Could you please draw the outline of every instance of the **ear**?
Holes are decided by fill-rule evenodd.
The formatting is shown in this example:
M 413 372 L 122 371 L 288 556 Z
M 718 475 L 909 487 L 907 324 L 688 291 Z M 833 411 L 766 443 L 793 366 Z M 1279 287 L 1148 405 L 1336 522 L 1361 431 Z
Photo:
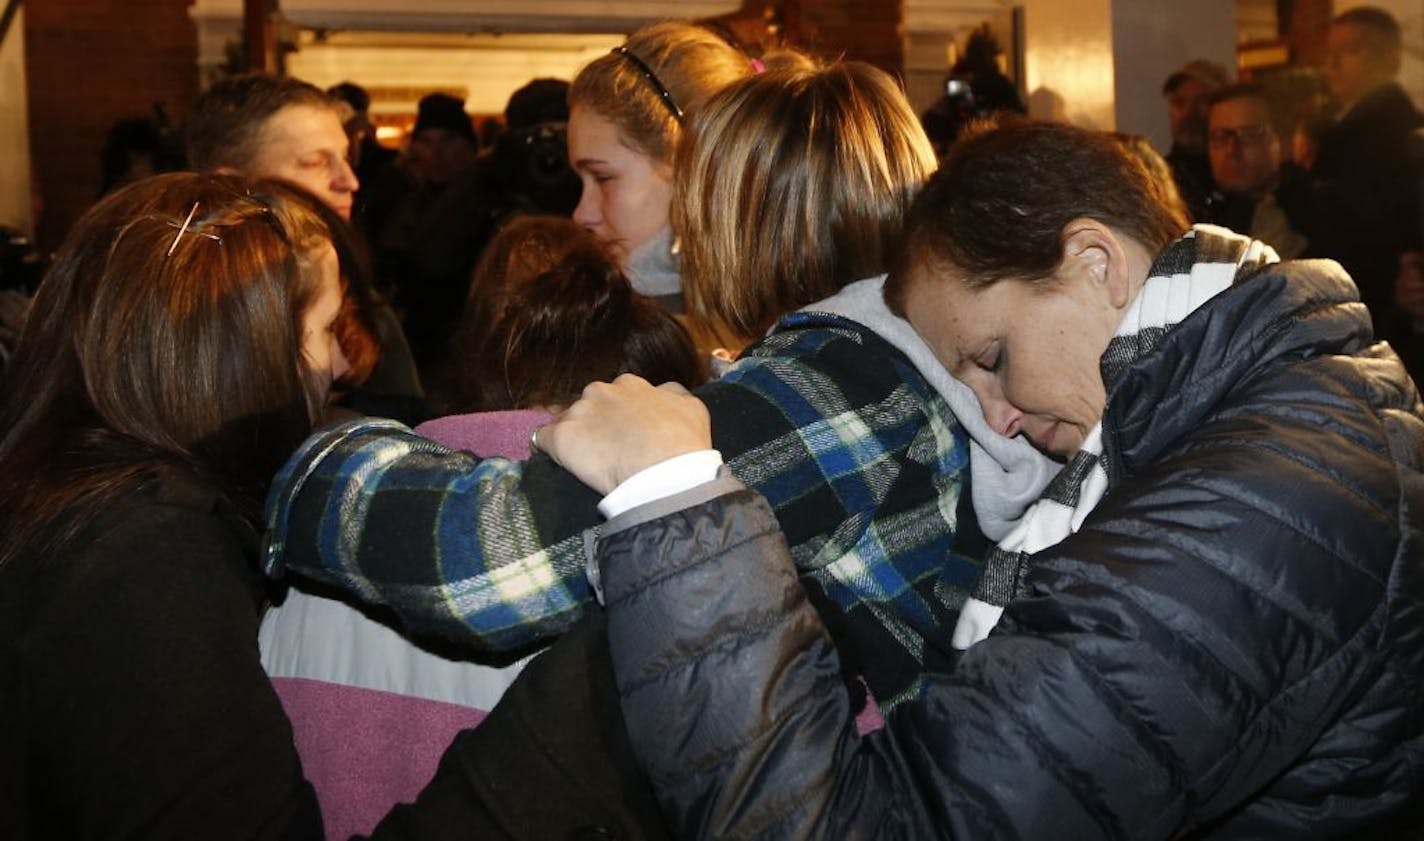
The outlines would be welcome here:
M 652 171 L 655 176 L 670 185 L 672 183 L 674 176 L 673 164 L 669 161 L 654 161 L 652 167 Z
M 1092 283 L 1100 290 L 1115 309 L 1122 309 L 1131 301 L 1133 293 L 1127 250 L 1120 236 L 1111 228 L 1099 221 L 1088 217 L 1079 217 L 1069 222 L 1063 229 L 1063 266 Z
M 1382 71 L 1387 77 L 1384 81 L 1394 81 L 1398 75 L 1402 67 L 1402 50 L 1398 49 L 1390 49 L 1385 51 Z

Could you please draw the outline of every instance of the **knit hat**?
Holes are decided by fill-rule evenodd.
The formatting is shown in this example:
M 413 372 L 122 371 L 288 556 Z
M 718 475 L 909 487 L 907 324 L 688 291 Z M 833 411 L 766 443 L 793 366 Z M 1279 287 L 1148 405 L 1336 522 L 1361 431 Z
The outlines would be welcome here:
M 417 118 L 412 134 L 418 134 L 425 129 L 443 129 L 467 138 L 474 145 L 478 145 L 471 118 L 465 110 L 463 100 L 441 93 L 433 93 L 425 96 L 419 101 Z
M 510 96 L 505 109 L 506 128 L 512 131 L 532 125 L 548 122 L 568 122 L 568 92 L 570 85 L 567 81 L 553 78 L 537 78 L 517 90 Z
M 1228 73 L 1221 65 L 1206 59 L 1194 59 L 1184 65 L 1168 77 L 1162 89 L 1163 95 L 1169 95 L 1180 85 L 1189 79 L 1194 79 L 1213 89 L 1217 89 L 1227 86 L 1231 81 Z

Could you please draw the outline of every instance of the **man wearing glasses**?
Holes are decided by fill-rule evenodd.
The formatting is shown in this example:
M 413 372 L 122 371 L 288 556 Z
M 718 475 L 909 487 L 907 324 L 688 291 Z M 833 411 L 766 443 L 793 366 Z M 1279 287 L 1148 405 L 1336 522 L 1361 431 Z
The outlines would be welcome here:
M 1202 221 L 1220 225 L 1270 244 L 1284 260 L 1302 255 L 1308 246 L 1306 212 L 1309 196 L 1308 175 L 1294 164 L 1282 162 L 1281 141 L 1273 117 L 1273 109 L 1264 89 L 1254 84 L 1244 83 L 1226 87 L 1212 96 L 1207 123 L 1207 143 L 1213 185 Z

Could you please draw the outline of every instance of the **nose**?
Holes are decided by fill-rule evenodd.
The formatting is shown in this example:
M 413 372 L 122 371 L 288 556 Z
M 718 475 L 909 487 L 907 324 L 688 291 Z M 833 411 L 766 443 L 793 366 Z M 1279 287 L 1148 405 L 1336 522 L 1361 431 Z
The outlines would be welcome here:
M 601 222 L 601 216 L 598 205 L 597 188 L 585 182 L 577 205 L 572 215 L 573 221 L 582 226 L 591 230 L 597 228 Z
M 983 414 L 992 429 L 1006 438 L 1012 438 L 1016 436 L 1022 431 L 1023 413 L 1005 400 L 1000 397 L 990 396 L 986 399 L 985 395 L 979 394 Z
M 332 183 L 333 189 L 339 192 L 353 193 L 359 189 L 360 183 L 349 162 L 341 158 Z

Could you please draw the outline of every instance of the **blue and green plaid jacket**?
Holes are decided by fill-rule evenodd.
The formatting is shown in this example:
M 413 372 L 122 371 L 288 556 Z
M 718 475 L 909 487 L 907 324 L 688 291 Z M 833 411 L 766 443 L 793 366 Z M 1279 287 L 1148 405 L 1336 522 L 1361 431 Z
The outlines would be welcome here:
M 862 676 L 885 708 L 915 692 L 921 673 L 948 669 L 953 656 L 949 640 L 960 605 L 978 581 L 985 544 L 969 506 L 967 437 L 948 406 L 904 356 L 864 326 L 835 316 L 801 312 L 787 317 L 720 379 L 697 391 L 711 413 L 714 442 L 734 474 L 773 505 L 808 591 L 835 638 L 848 672 Z M 361 420 L 331 428 L 312 437 L 279 473 L 269 497 L 267 571 L 277 577 L 285 568 L 346 589 L 364 601 L 390 607 L 412 628 L 492 651 L 517 651 L 557 635 L 571 625 L 593 598 L 584 562 L 599 521 L 594 494 L 542 454 L 525 463 L 450 451 L 391 421 Z

